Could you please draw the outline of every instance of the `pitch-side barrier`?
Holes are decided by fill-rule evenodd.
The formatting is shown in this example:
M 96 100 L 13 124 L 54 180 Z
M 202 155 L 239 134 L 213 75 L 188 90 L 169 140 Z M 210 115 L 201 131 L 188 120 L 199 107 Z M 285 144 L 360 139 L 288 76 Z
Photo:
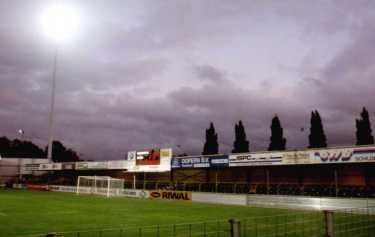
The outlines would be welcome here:
M 375 199 L 363 198 L 348 198 L 314 197 L 293 196 L 275 195 L 232 194 L 216 193 L 194 192 L 173 191 L 167 190 L 156 190 L 124 189 L 116 195 L 119 196 L 138 198 L 169 199 L 188 201 L 219 204 L 236 205 L 261 207 L 272 208 L 287 208 L 294 209 L 317 210 L 333 210 L 347 208 L 360 208 L 375 207 Z M 63 186 L 53 185 L 48 187 L 51 191 L 66 192 L 76 192 L 76 186 Z M 86 187 L 87 190 L 80 190 L 84 193 L 90 193 L 90 187 Z

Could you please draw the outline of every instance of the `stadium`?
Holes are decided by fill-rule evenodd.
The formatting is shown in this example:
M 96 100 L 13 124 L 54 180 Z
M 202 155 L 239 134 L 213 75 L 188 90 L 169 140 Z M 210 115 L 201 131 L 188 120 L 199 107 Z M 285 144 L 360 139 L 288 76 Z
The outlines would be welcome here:
M 0 169 L 15 172 L 2 177 L 3 186 L 14 188 L 1 190 L 1 203 L 9 203 L 0 210 L 2 222 L 2 232 L 10 236 L 93 236 L 348 236 L 373 236 L 375 228 L 374 170 L 375 146 L 350 146 L 320 149 L 309 149 L 289 151 L 261 152 L 174 157 L 171 149 L 155 149 L 147 151 L 135 151 L 129 152 L 126 160 L 58 163 L 48 163 L 46 159 L 1 158 Z M 39 218 L 35 225 L 26 225 L 30 218 Z
M 45 1 L 35 0 L 20 1 L 2 0 L 0 4 L 0 140 L 0 237 L 363 237 L 375 237 L 375 144 L 370 119 L 374 117 L 375 31 L 375 1 L 299 0 L 272 1 L 168 0 Z

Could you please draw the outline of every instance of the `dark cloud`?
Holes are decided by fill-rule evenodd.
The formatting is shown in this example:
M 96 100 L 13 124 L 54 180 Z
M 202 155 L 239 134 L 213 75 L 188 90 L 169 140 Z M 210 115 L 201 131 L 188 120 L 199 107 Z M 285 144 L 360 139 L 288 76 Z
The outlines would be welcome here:
M 367 106 L 372 119 L 375 114 L 373 91 L 375 56 L 373 45 L 375 37 L 374 1 L 286 1 L 278 2 L 256 1 L 140 1 L 62 1 L 80 10 L 85 21 L 75 40 L 59 45 L 57 80 L 55 136 L 78 151 L 87 159 L 121 159 L 128 150 L 149 148 L 155 146 L 170 147 L 193 154 L 201 153 L 205 129 L 213 120 L 219 134 L 220 147 L 223 152 L 230 152 L 234 134 L 233 127 L 238 120 L 243 120 L 252 148 L 264 149 L 268 146 L 271 120 L 275 112 L 280 117 L 289 148 L 306 147 L 311 109 L 318 109 L 321 113 L 329 144 L 354 144 L 355 120 L 363 106 Z M 25 129 L 25 137 L 43 146 L 47 143 L 47 130 L 53 60 L 55 45 L 44 37 L 39 30 L 39 13 L 52 1 L 2 1 L 0 7 L 3 11 L 0 18 L 0 135 L 15 137 L 19 128 Z

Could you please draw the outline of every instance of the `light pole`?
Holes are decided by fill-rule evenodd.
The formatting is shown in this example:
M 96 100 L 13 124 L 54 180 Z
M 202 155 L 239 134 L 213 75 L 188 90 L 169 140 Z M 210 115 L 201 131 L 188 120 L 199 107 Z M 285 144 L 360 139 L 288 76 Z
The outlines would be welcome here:
M 58 47 L 56 44 L 54 55 L 53 71 L 52 80 L 51 96 L 51 100 L 49 116 L 49 127 L 48 134 L 49 132 L 48 139 L 48 148 L 47 157 L 50 163 L 52 160 L 52 156 L 53 136 L 53 123 L 54 111 L 55 97 L 56 83 L 57 63 L 58 51 Z
M 47 157 L 50 163 L 52 161 L 53 131 L 53 127 L 55 104 L 56 84 L 57 70 L 58 56 L 59 42 L 65 41 L 72 37 L 72 36 L 78 28 L 79 24 L 79 14 L 72 8 L 65 6 L 60 5 L 56 5 L 45 9 L 42 15 L 42 24 L 45 34 L 54 41 L 55 45 L 54 56 L 53 69 L 52 80 L 51 97 L 51 101 L 49 115 L 48 140 L 48 146 Z

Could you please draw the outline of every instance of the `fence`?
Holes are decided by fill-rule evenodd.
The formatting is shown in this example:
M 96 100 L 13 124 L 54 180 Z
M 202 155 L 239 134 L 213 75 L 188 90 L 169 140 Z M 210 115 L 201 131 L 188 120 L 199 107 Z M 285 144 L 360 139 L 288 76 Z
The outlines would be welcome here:
M 261 194 L 284 195 L 293 195 L 335 197 L 375 197 L 375 187 L 344 186 L 337 186 L 333 185 L 329 186 L 323 185 L 308 185 L 286 184 L 255 184 L 243 182 L 211 182 L 207 183 L 189 182 L 172 182 L 150 181 L 139 181 L 137 182 L 125 182 L 125 188 L 148 189 L 152 190 L 157 189 L 173 189 L 183 191 L 208 192 L 227 193 L 250 194 Z
M 282 237 L 344 237 L 348 236 L 353 237 L 375 237 L 375 207 L 363 208 L 340 209 L 332 211 L 322 211 L 298 212 L 291 214 L 248 218 L 239 220 L 220 220 L 192 223 L 138 227 L 132 227 L 116 229 L 110 229 L 66 232 L 56 233 L 48 236 L 55 237 L 59 236 L 68 237 Z M 47 237 L 47 234 L 21 236 L 24 237 Z
M 203 236 L 210 237 L 231 237 L 231 231 L 230 226 L 227 220 L 216 220 L 214 221 L 210 221 L 193 223 L 189 223 L 169 225 L 161 225 L 138 227 L 133 227 L 114 229 L 93 230 L 81 231 L 62 232 L 56 233 L 44 234 L 40 234 L 20 236 L 18 237 L 178 237 L 199 237 Z
M 332 236 L 337 237 L 355 236 L 362 237 L 375 236 L 375 207 L 370 207 L 368 208 L 358 208 L 344 209 L 335 211 L 332 217 L 333 219 L 332 231 Z

